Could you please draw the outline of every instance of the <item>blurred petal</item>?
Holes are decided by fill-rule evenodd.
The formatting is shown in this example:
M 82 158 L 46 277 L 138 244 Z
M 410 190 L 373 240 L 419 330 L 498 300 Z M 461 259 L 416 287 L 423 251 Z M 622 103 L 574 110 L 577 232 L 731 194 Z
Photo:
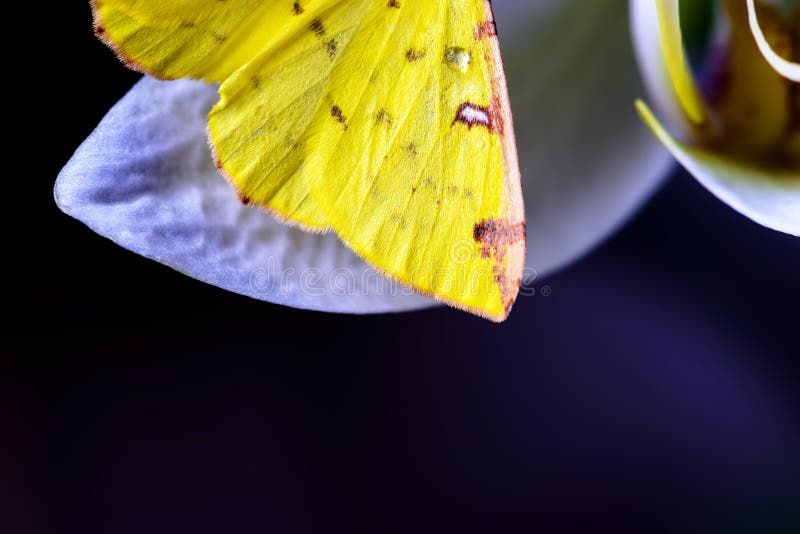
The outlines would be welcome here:
M 665 59 L 672 83 L 684 111 L 693 123 L 698 124 L 705 120 L 704 115 L 702 98 L 696 84 L 684 49 L 680 18 L 680 0 L 656 0 L 655 4 L 658 12 L 660 40 Z
M 495 9 L 504 53 L 523 177 L 527 223 L 528 266 L 541 274 L 547 274 L 575 260 L 590 250 L 627 220 L 666 176 L 671 161 L 630 110 L 631 102 L 644 91 L 638 76 L 628 31 L 627 0 L 562 0 L 553 2 L 495 2 Z
M 789 80 L 800 83 L 800 64 L 789 61 L 777 54 L 768 41 L 759 23 L 754 0 L 747 0 L 748 16 L 750 27 L 759 49 L 764 57 L 776 71 Z
M 341 244 L 335 235 L 314 235 L 279 224 L 267 212 L 241 205 L 225 180 L 216 172 L 206 141 L 206 114 L 217 99 L 216 88 L 188 80 L 165 82 L 145 78 L 109 112 L 92 135 L 85 141 L 58 177 L 54 194 L 60 209 L 127 249 L 160 262 L 194 278 L 234 292 L 267 301 L 307 309 L 353 313 L 373 313 L 408 310 L 430 306 L 434 301 L 411 293 L 380 276 Z
M 654 105 L 659 114 L 665 117 L 668 127 L 684 129 L 688 128 L 688 120 L 682 110 L 682 106 L 671 77 L 663 51 L 659 18 L 657 6 L 655 0 L 629 0 L 630 22 L 630 28 L 639 69 L 642 74 L 647 91 L 654 101 Z
M 772 171 L 747 165 L 707 150 L 686 145 L 674 139 L 658 121 L 651 111 L 643 102 L 639 101 L 636 106 L 642 118 L 655 134 L 681 164 L 718 198 L 749 218 L 767 227 L 793 235 L 800 235 L 800 175 L 795 171 Z

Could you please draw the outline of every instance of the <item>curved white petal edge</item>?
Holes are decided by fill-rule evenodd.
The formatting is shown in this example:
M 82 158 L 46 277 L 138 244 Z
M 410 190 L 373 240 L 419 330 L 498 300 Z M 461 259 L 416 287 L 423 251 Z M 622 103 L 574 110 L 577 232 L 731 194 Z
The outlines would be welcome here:
M 313 235 L 282 225 L 258 208 L 242 206 L 227 183 L 216 172 L 205 140 L 206 114 L 217 98 L 216 88 L 191 81 L 164 82 L 145 77 L 108 114 L 59 175 L 54 193 L 60 209 L 127 249 L 160 262 L 196 279 L 249 297 L 300 308 L 343 313 L 377 313 L 420 309 L 436 303 L 382 278 L 346 248 L 334 235 Z M 546 275 L 580 257 L 621 225 L 639 207 L 665 176 L 670 159 L 630 110 L 630 103 L 643 90 L 637 76 L 630 42 L 625 36 L 626 0 L 528 2 L 516 0 L 495 5 L 504 51 L 511 56 L 507 66 L 522 163 L 528 225 L 528 267 Z
M 196 279 L 253 298 L 305 309 L 350 313 L 374 313 L 411 310 L 433 305 L 434 301 L 410 292 L 379 275 L 347 249 L 334 235 L 314 235 L 281 224 L 263 210 L 243 206 L 225 180 L 217 173 L 206 140 L 206 115 L 217 99 L 216 88 L 189 80 L 165 82 L 144 77 L 109 113 L 59 174 L 54 193 L 59 207 L 97 232 L 132 251 L 162 263 Z
M 780 172 L 756 168 L 703 149 L 689 146 L 678 141 L 660 124 L 650 109 L 641 100 L 637 105 L 637 109 L 645 122 L 680 163 L 701 183 L 721 200 L 748 217 L 766 227 L 796 236 L 800 235 L 800 175 L 786 171 Z
M 647 93 L 653 100 L 654 107 L 670 128 L 683 129 L 688 128 L 689 124 L 673 85 L 663 52 L 660 31 L 658 12 L 655 0 L 629 0 L 630 31 L 634 46 L 634 51 L 639 70 L 642 74 Z
M 747 0 L 748 14 L 748 19 L 750 27 L 758 47 L 764 57 L 776 71 L 786 78 L 794 82 L 800 83 L 800 64 L 795 63 L 787 60 L 776 53 L 767 40 L 759 23 L 754 0 Z
M 645 90 L 639 77 L 629 34 L 628 0 L 556 0 L 558 9 L 552 9 L 552 3 L 523 1 L 494 3 L 504 56 L 519 151 L 527 218 L 527 267 L 545 276 L 580 258 L 612 234 L 635 213 L 665 179 L 674 163 L 633 112 L 630 106 Z M 531 20 L 520 13 L 520 4 L 538 11 L 536 24 L 520 23 Z M 551 4 L 551 9 L 544 9 L 541 4 Z

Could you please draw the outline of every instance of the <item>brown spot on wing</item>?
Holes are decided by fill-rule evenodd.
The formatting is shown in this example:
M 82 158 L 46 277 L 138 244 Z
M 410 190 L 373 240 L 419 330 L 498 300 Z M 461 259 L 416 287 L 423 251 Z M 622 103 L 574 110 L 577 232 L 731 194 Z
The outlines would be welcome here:
M 474 37 L 476 41 L 482 40 L 487 37 L 494 37 L 497 35 L 496 26 L 494 20 L 485 20 L 477 25 L 474 32 Z
M 384 124 L 388 129 L 392 128 L 394 121 L 393 116 L 386 109 L 382 108 L 375 115 L 375 119 L 376 125 Z
M 500 290 L 502 301 L 503 299 L 504 310 L 507 315 L 514 302 L 520 286 L 522 282 L 521 276 L 512 278 L 502 269 L 498 267 L 494 271 L 493 280 Z
M 335 39 L 329 39 L 331 40 L 324 41 L 323 44 L 329 56 L 329 57 L 333 58 L 337 51 L 338 45 Z
M 486 219 L 475 224 L 473 230 L 473 239 L 478 243 L 482 245 L 481 255 L 486 258 L 492 257 L 499 261 L 504 257 L 508 246 L 523 240 L 526 238 L 525 222 L 511 223 L 507 220 L 503 219 Z
M 242 205 L 247 206 L 254 205 L 254 204 L 253 200 L 242 192 L 241 191 L 237 191 L 237 196 L 239 200 Z
M 325 39 L 327 35 L 327 31 L 321 19 L 317 17 L 310 22 L 308 26 L 309 30 L 313 32 L 321 41 L 322 45 L 325 49 L 329 57 L 333 58 L 336 54 L 338 50 L 338 44 L 335 38 Z
M 405 53 L 405 56 L 408 62 L 416 62 L 425 57 L 427 51 L 423 50 L 419 50 L 412 48 L 408 48 Z
M 320 18 L 314 18 L 309 25 L 309 29 L 316 35 L 319 37 L 325 36 L 326 30 Z
M 333 105 L 330 111 L 330 114 L 336 121 L 342 125 L 345 130 L 347 129 L 347 117 L 344 116 L 342 110 L 338 105 Z
M 524 247 L 524 242 L 526 235 L 524 222 L 512 223 L 505 219 L 487 219 L 475 224 L 473 230 L 473 237 L 476 242 L 482 245 L 481 252 L 482 257 L 492 259 L 494 263 L 493 270 L 493 280 L 499 289 L 504 307 L 507 314 L 516 298 L 522 279 L 522 272 L 516 272 L 516 267 L 504 261 L 510 248 Z

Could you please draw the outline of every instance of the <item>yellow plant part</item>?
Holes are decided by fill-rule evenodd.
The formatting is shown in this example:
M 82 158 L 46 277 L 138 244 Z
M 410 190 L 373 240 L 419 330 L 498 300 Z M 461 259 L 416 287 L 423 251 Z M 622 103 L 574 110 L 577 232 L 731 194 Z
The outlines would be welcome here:
M 523 274 L 525 247 L 524 213 L 511 115 L 490 0 L 177 0 L 96 0 L 96 30 L 132 67 L 166 78 L 189 76 L 220 83 L 220 100 L 209 115 L 209 137 L 221 172 L 230 180 L 243 202 L 263 206 L 285 221 L 312 230 L 332 229 L 350 248 L 383 273 L 424 294 L 494 320 L 504 320 L 516 296 Z
M 683 109 L 689 119 L 695 124 L 701 124 L 705 119 L 703 100 L 695 81 L 684 49 L 680 21 L 680 0 L 655 0 L 658 14 L 660 37 L 667 67 L 677 95 Z

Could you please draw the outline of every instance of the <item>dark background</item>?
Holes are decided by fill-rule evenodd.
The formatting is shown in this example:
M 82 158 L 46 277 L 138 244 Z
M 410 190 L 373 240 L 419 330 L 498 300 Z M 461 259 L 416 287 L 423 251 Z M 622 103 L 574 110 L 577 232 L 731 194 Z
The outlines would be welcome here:
M 107 110 L 137 80 L 91 34 L 88 7 L 71 2 L 50 6 L 43 41 L 52 54 L 37 74 L 55 90 L 40 106 L 43 143 L 25 178 L 26 197 L 12 227 L 23 240 L 11 262 L 18 272 L 5 287 L 12 320 L 5 323 L 8 368 L 1 381 L 0 531 L 63 533 L 423 531 L 484 532 L 550 531 L 721 532 L 791 532 L 800 527 L 800 240 L 759 227 L 719 202 L 680 171 L 626 228 L 579 263 L 546 280 L 552 295 L 522 298 L 505 324 L 496 325 L 444 308 L 403 315 L 358 317 L 305 312 L 252 301 L 197 282 L 121 249 L 58 211 L 51 197 L 56 173 Z

